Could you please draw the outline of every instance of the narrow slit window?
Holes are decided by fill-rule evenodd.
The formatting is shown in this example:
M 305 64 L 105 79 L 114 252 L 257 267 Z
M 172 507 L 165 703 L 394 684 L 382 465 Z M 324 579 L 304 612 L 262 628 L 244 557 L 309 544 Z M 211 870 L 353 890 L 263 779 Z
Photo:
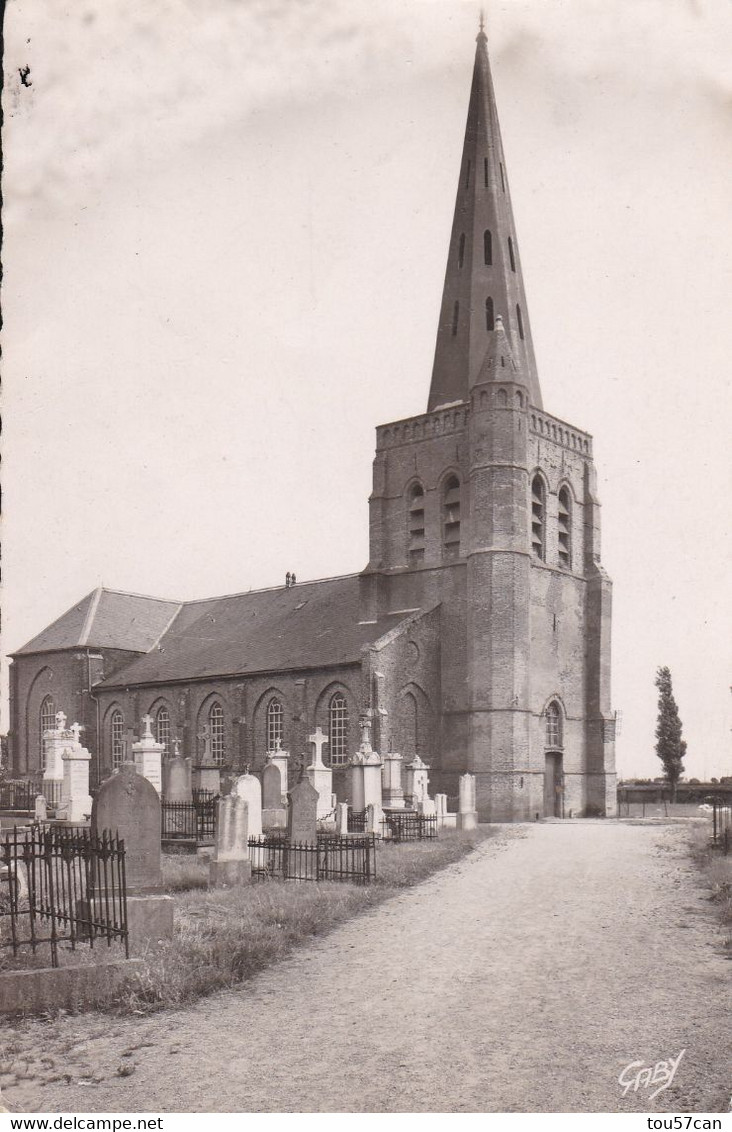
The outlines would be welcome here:
M 458 558 L 460 551 L 461 506 L 459 479 L 455 475 L 448 477 L 443 489 L 442 512 L 442 527 L 443 559 L 449 559 Z
M 502 163 L 500 163 L 500 174 L 502 191 L 505 193 L 505 179 L 504 168 Z
M 471 167 L 471 161 L 468 159 L 466 167 L 465 180 L 464 184 L 466 189 L 469 188 L 470 183 Z
M 455 301 L 453 309 L 453 315 L 451 333 L 452 331 L 452 336 L 456 336 L 458 331 L 459 317 L 459 302 Z
M 508 240 L 508 246 L 510 262 L 511 269 L 515 274 L 516 268 L 515 257 L 513 243 L 512 239 L 509 235 Z
M 492 265 L 492 236 L 490 230 L 485 230 L 484 235 L 484 259 L 485 265 L 489 266 Z
M 495 328 L 494 306 L 492 297 L 488 297 L 485 304 L 486 316 L 486 328 L 488 332 L 492 332 Z
M 572 560 L 571 529 L 571 496 L 568 488 L 564 486 L 560 490 L 558 498 L 558 556 L 560 566 L 566 569 L 571 569 Z
M 348 711 L 345 697 L 340 693 L 335 693 L 330 700 L 329 711 L 329 741 L 328 746 L 329 762 L 332 767 L 339 767 L 348 764 Z
M 520 305 L 517 304 L 516 309 L 517 322 L 519 333 L 520 339 L 524 341 L 524 330 L 521 310 Z
M 488 159 L 487 156 L 484 160 L 484 184 L 486 188 L 489 187 L 489 174 Z
M 531 529 L 532 553 L 540 560 L 545 560 L 545 488 L 543 479 L 539 474 L 533 478 L 531 490 Z
M 115 770 L 120 768 L 124 760 L 125 749 L 124 730 L 124 718 L 121 710 L 115 710 L 112 715 L 110 725 L 110 739 L 112 767 Z
M 414 484 L 410 490 L 408 502 L 407 521 L 408 558 L 410 565 L 417 565 L 424 561 L 425 553 L 425 525 L 424 490 L 421 484 Z
M 213 761 L 218 765 L 224 764 L 225 758 L 225 731 L 224 714 L 223 709 L 217 701 L 212 706 L 209 713 L 209 722 L 211 742 L 211 752 Z
M 465 243 L 465 234 L 461 233 L 459 240 L 458 253 L 458 268 L 462 269 L 464 263 Z
M 547 706 L 545 713 L 545 746 L 550 749 L 554 748 L 558 748 L 562 746 L 562 719 L 560 710 L 558 704 L 553 701 Z
M 284 739 L 284 716 L 283 705 L 279 699 L 273 698 L 268 704 L 266 716 L 267 750 L 272 751 L 282 747 Z

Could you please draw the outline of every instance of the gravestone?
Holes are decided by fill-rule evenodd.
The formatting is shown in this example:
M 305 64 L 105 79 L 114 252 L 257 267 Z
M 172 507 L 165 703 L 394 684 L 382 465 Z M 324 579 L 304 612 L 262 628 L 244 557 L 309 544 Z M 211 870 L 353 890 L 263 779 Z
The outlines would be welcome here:
M 274 762 L 268 762 L 263 771 L 263 788 L 262 825 L 263 829 L 282 829 L 286 828 L 287 815 L 286 808 L 282 801 L 282 775 L 280 765 Z
M 360 718 L 361 740 L 358 752 L 353 756 L 350 766 L 350 794 L 352 807 L 356 811 L 365 811 L 369 805 L 375 805 L 380 812 L 382 808 L 382 762 L 380 756 L 372 749 L 370 741 L 370 718 L 366 714 Z
M 61 804 L 64 776 L 63 753 L 74 740 L 76 734 L 66 727 L 67 717 L 63 711 L 58 711 L 55 717 L 55 727 L 44 732 L 42 740 L 43 746 L 43 777 L 41 788 L 49 806 L 55 807 Z
M 331 801 L 333 785 L 331 768 L 326 766 L 322 759 L 322 747 L 328 743 L 328 738 L 318 726 L 315 733 L 308 736 L 308 742 L 313 748 L 313 754 L 312 761 L 305 771 L 307 777 L 318 793 L 318 818 L 321 819 L 332 813 Z
M 281 799 L 280 806 L 285 807 L 287 803 L 288 777 L 289 751 L 282 749 L 280 740 L 275 740 L 275 747 L 267 751 L 267 765 L 274 764 L 279 768 L 281 776 Z
M 404 792 L 402 786 L 402 755 L 395 752 L 389 752 L 383 755 L 382 780 L 383 806 L 387 809 L 404 809 Z
M 162 758 L 164 750 L 164 745 L 156 741 L 152 731 L 152 717 L 148 714 L 142 718 L 143 728 L 143 733 L 139 741 L 132 744 L 133 758 L 139 774 L 148 779 L 160 795 L 162 791 Z
M 212 749 L 213 738 L 210 725 L 206 724 L 198 737 L 203 743 L 203 754 L 200 760 L 194 767 L 196 789 L 200 791 L 207 791 L 215 795 L 219 795 L 221 788 L 221 769 L 214 759 Z
M 476 783 L 475 776 L 471 774 L 463 774 L 459 780 L 459 810 L 457 818 L 457 828 L 463 832 L 477 828 L 478 820 L 476 806 Z
M 348 803 L 337 803 L 335 808 L 336 810 L 336 831 L 339 836 L 346 836 L 348 833 Z
M 217 800 L 215 838 L 213 855 L 209 864 L 209 884 L 214 887 L 243 884 L 251 881 L 251 862 L 248 841 L 251 832 L 249 828 L 249 805 L 241 796 L 232 793 Z
M 134 762 L 122 763 L 118 773 L 105 780 L 99 788 L 92 807 L 92 830 L 100 834 L 105 830 L 116 833 L 124 840 L 127 889 L 127 913 L 130 947 L 139 948 L 173 936 L 173 900 L 162 893 L 161 848 L 161 809 L 159 796 L 151 783 L 137 772 Z
M 47 819 L 47 803 L 44 795 L 40 794 L 35 797 L 34 812 L 34 820 L 37 822 L 45 822 Z
M 413 807 L 417 808 L 419 803 L 428 798 L 428 778 L 429 768 L 420 757 L 416 756 L 406 767 L 405 793 L 411 798 Z
M 166 802 L 187 803 L 192 803 L 192 770 L 190 758 L 184 758 L 177 756 L 165 762 L 165 779 L 164 794 Z
M 92 800 L 89 790 L 89 776 L 91 753 L 79 743 L 80 725 L 74 724 L 70 730 L 72 739 L 63 752 L 62 760 L 64 772 L 62 791 L 61 810 L 58 815 L 68 822 L 81 822 L 89 819 L 92 809 Z
M 316 832 L 318 797 L 318 793 L 307 778 L 303 778 L 289 791 L 288 823 L 287 829 L 289 841 L 312 844 L 316 843 Z
M 258 837 L 262 836 L 262 796 L 261 785 L 257 777 L 247 773 L 238 777 L 232 787 L 231 796 L 237 796 L 245 801 L 248 805 L 249 836 Z

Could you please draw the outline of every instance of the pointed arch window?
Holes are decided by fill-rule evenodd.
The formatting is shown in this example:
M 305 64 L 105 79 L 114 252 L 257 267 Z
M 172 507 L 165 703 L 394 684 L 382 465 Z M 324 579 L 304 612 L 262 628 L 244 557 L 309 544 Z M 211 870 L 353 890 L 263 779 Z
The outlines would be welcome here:
M 170 714 L 167 707 L 161 706 L 156 713 L 155 722 L 155 735 L 156 741 L 164 746 L 163 755 L 168 756 L 171 752 L 171 731 Z
M 512 272 L 516 273 L 516 266 L 514 250 L 513 242 L 511 237 L 509 235 L 508 240 L 508 245 L 510 264 Z
M 549 749 L 561 748 L 563 743 L 562 713 L 556 701 L 552 701 L 545 710 L 545 747 Z
M 521 307 L 517 303 L 516 310 L 517 321 L 519 333 L 521 340 L 524 340 L 524 330 Z
M 457 476 L 452 475 L 446 481 L 443 488 L 442 511 L 442 546 L 444 559 L 453 559 L 458 557 L 460 552 L 460 529 L 461 521 L 460 482 Z
M 121 710 L 116 709 L 111 716 L 110 727 L 110 743 L 112 767 L 115 770 L 121 766 L 124 760 L 125 750 L 124 727 L 124 718 Z
M 488 266 L 492 265 L 492 236 L 490 230 L 484 230 L 484 263 Z
M 211 753 L 213 761 L 218 765 L 222 765 L 225 761 L 225 725 L 224 712 L 220 703 L 214 702 L 210 708 L 208 720 L 210 729 L 211 745 Z
M 349 723 L 347 703 L 342 693 L 338 692 L 331 697 L 329 705 L 328 730 L 329 740 L 329 758 L 331 767 L 338 767 L 346 765 L 348 761 L 348 727 Z
M 545 486 L 542 477 L 538 474 L 532 479 L 531 494 L 531 525 L 532 551 L 535 557 L 541 560 L 545 560 Z
M 486 318 L 486 330 L 491 333 L 495 328 L 494 304 L 492 297 L 489 296 L 486 300 L 485 304 Z
M 455 301 L 453 309 L 452 330 L 452 336 L 456 336 L 458 331 L 459 317 L 459 301 Z
M 572 521 L 571 496 L 568 488 L 565 484 L 560 490 L 558 498 L 558 556 L 560 566 L 566 569 L 571 569 L 572 559 Z
M 55 729 L 55 703 L 53 697 L 48 694 L 42 702 L 39 715 L 39 728 L 40 742 L 39 749 L 43 757 L 44 752 L 44 747 L 43 736 L 46 731 Z
M 410 565 L 420 564 L 424 559 L 425 553 L 425 530 L 424 489 L 420 483 L 415 483 L 411 488 L 409 493 L 407 519 L 408 555 Z
M 465 249 L 465 233 L 461 233 L 459 238 L 458 253 L 458 267 L 461 271 L 462 267 L 463 269 Z
M 268 705 L 266 713 L 266 734 L 267 750 L 274 750 L 284 746 L 284 715 L 283 706 L 280 700 L 276 697 L 271 699 Z

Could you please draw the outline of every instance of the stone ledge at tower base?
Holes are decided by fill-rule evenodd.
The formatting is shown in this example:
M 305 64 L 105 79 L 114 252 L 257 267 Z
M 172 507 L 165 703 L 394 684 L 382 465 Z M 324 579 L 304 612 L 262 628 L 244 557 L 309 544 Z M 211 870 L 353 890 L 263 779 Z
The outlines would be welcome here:
M 109 998 L 117 991 L 136 980 L 142 971 L 143 965 L 141 959 L 120 959 L 91 965 L 11 971 L 0 975 L 0 1015 L 32 1014 L 57 1009 L 73 1009 L 80 1005 L 89 1004 Z

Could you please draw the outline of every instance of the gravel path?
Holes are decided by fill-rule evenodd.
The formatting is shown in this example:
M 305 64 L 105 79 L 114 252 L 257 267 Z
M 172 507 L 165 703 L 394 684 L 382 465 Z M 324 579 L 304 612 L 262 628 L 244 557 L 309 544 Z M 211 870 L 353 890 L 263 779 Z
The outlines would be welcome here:
M 139 1019 L 68 1018 L 48 1028 L 47 1052 L 64 1047 L 72 1082 L 41 1084 L 31 1076 L 5 1093 L 12 1106 L 29 1111 L 101 1112 L 238 1111 L 390 1111 L 726 1111 L 732 1091 L 729 1057 L 730 966 L 698 875 L 686 854 L 687 827 L 577 821 L 502 829 L 465 860 L 306 947 L 235 992 L 225 992 L 183 1011 Z M 649 1066 L 685 1051 L 672 1086 L 650 1103 L 647 1089 L 622 1097 L 617 1075 L 633 1060 Z M 36 1022 L 25 1033 L 39 1043 L 43 1027 Z

